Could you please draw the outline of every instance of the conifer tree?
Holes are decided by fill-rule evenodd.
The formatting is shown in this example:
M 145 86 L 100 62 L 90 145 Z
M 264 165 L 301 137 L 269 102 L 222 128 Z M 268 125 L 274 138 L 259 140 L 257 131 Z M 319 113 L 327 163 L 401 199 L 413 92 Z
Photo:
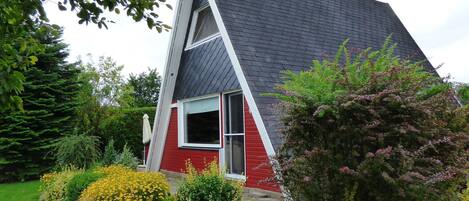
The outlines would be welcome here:
M 73 117 L 78 105 L 76 98 L 80 85 L 77 79 L 79 71 L 75 64 L 70 64 L 65 61 L 68 55 L 67 44 L 63 43 L 61 38 L 62 34 L 60 27 L 53 25 L 40 25 L 33 34 L 44 47 L 45 51 L 37 56 L 39 60 L 34 67 L 29 68 L 23 72 L 26 78 L 24 86 L 24 93 L 20 94 L 24 105 L 24 111 L 4 112 L 0 115 L 0 173 L 0 182 L 20 180 L 25 180 L 35 178 L 53 166 L 50 153 L 51 145 L 58 139 L 73 132 L 73 127 L 75 123 Z

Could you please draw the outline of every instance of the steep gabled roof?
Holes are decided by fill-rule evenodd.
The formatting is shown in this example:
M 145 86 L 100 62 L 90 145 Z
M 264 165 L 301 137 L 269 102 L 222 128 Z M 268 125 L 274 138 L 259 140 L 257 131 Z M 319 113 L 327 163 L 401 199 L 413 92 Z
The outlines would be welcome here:
M 261 94 L 268 92 L 273 92 L 276 86 L 282 82 L 282 71 L 287 70 L 299 71 L 309 69 L 313 59 L 321 59 L 327 56 L 335 55 L 337 48 L 346 39 L 350 39 L 349 46 L 364 49 L 370 47 L 377 49 L 381 47 L 387 36 L 393 33 L 393 41 L 399 44 L 395 53 L 404 58 L 412 58 L 419 61 L 427 59 L 388 4 L 383 3 L 372 0 L 291 0 L 285 1 L 271 0 L 178 0 L 176 7 L 176 13 L 161 90 L 154 123 L 152 140 L 147 169 L 159 170 L 168 127 L 173 95 L 179 98 L 199 94 L 178 88 L 175 92 L 176 79 L 181 72 L 181 78 L 191 75 L 191 69 L 178 71 L 180 66 L 184 66 L 186 61 L 183 56 L 184 46 L 193 5 L 198 6 L 208 2 L 213 12 L 226 52 L 220 50 L 221 43 L 213 46 L 221 55 L 231 61 L 231 65 L 223 64 L 220 68 L 229 71 L 228 67 L 232 67 L 245 96 L 260 134 L 261 139 L 268 155 L 273 156 L 281 143 L 280 132 L 281 124 L 279 119 L 281 115 L 275 109 L 276 99 Z M 435 72 L 430 63 L 426 62 L 429 71 Z M 234 83 L 229 87 L 238 88 L 238 84 Z M 212 91 L 208 86 L 203 92 Z M 199 67 L 205 68 L 202 60 Z M 189 53 L 196 55 L 196 51 Z
M 281 144 L 280 132 L 281 124 L 276 109 L 277 100 L 261 94 L 268 92 L 273 92 L 275 86 L 281 83 L 281 71 L 288 70 L 298 71 L 308 69 L 313 59 L 321 59 L 327 56 L 334 56 L 340 44 L 346 39 L 350 39 L 349 46 L 364 49 L 371 47 L 376 49 L 380 48 L 387 37 L 392 34 L 394 42 L 398 44 L 396 54 L 404 58 L 411 58 L 419 61 L 428 60 L 388 4 L 371 0 L 290 0 L 286 1 L 274 0 L 215 0 L 217 6 L 223 22 L 235 52 L 272 144 L 275 149 Z M 426 62 L 429 70 L 434 71 L 430 63 Z

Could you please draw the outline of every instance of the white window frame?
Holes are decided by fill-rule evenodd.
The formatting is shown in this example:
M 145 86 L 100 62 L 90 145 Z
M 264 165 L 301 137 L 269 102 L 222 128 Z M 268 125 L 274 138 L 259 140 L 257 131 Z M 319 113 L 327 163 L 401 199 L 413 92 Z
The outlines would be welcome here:
M 193 14 L 191 22 L 190 29 L 186 46 L 185 50 L 189 50 L 198 46 L 205 43 L 210 41 L 221 36 L 220 30 L 216 33 L 209 36 L 197 42 L 193 42 L 193 40 L 197 23 L 199 13 L 205 9 L 210 9 L 209 3 L 197 9 L 193 12 Z
M 237 90 L 235 91 L 226 92 L 222 94 L 223 102 L 223 129 L 220 129 L 224 132 L 222 133 L 223 141 L 223 147 L 220 151 L 220 157 L 219 155 L 220 160 L 219 163 L 221 166 L 225 166 L 226 162 L 225 151 L 226 146 L 225 145 L 225 136 L 243 136 L 244 138 L 244 173 L 240 175 L 241 174 L 230 174 L 226 172 L 225 173 L 225 177 L 228 179 L 240 181 L 246 181 L 247 170 L 246 149 L 246 135 L 245 137 L 246 130 L 245 117 L 244 110 L 245 104 L 243 91 Z M 241 94 L 242 96 L 243 111 L 242 113 L 243 117 L 243 121 L 244 133 L 239 133 L 227 134 L 226 131 L 226 119 L 225 117 L 226 111 L 229 107 L 225 98 L 229 96 L 230 95 L 234 95 L 237 94 Z M 228 167 L 224 167 L 223 169 L 227 168 Z
M 221 117 L 222 113 L 220 101 L 220 95 L 218 94 L 211 94 L 213 95 L 208 95 L 199 97 L 191 98 L 177 101 L 178 121 L 178 147 L 181 148 L 190 148 L 213 149 L 218 149 L 222 148 L 222 144 L 223 140 L 221 138 L 223 134 L 222 131 L 222 126 Z M 185 141 L 187 133 L 186 132 L 186 119 L 184 109 L 184 103 L 190 102 L 198 100 L 208 99 L 212 99 L 210 98 L 217 98 L 218 103 L 219 107 L 218 109 L 219 113 L 219 143 L 217 144 L 213 144 L 191 143 L 186 143 Z

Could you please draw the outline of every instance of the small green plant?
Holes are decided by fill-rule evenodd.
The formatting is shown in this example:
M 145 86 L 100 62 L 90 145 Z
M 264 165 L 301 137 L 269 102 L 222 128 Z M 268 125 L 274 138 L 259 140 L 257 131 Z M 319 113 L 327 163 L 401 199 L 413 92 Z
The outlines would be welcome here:
M 203 171 L 199 173 L 192 165 L 188 160 L 186 163 L 186 170 L 187 176 L 184 181 L 180 186 L 177 193 L 176 198 L 179 201 L 211 200 L 212 201 L 237 201 L 241 200 L 242 196 L 243 188 L 243 184 L 239 182 L 225 180 L 224 173 L 220 170 L 216 161 L 212 161 Z
M 66 200 L 67 194 L 67 187 L 69 183 L 74 177 L 83 171 L 73 168 L 69 168 L 65 168 L 60 172 L 54 172 L 46 174 L 41 177 L 41 184 L 40 188 L 41 194 L 39 200 L 44 201 Z
M 115 164 L 119 164 L 130 168 L 134 170 L 137 168 L 138 164 L 138 160 L 134 155 L 130 149 L 126 146 L 128 145 L 124 145 L 124 147 L 122 151 L 117 157 L 115 161 Z
M 113 164 L 116 159 L 118 155 L 118 152 L 115 150 L 114 145 L 114 141 L 112 138 L 108 143 L 105 148 L 104 154 L 103 155 L 102 164 L 106 166 Z
M 72 135 L 61 138 L 54 146 L 54 154 L 57 164 L 55 164 L 59 167 L 73 166 L 79 168 L 88 168 L 98 161 L 100 156 L 99 145 L 99 139 L 95 136 L 90 136 L 82 134 L 80 135 Z
M 66 195 L 67 201 L 75 201 L 79 199 L 81 192 L 85 190 L 90 184 L 105 176 L 103 173 L 100 173 L 91 171 L 87 171 L 76 175 L 68 182 L 66 190 Z

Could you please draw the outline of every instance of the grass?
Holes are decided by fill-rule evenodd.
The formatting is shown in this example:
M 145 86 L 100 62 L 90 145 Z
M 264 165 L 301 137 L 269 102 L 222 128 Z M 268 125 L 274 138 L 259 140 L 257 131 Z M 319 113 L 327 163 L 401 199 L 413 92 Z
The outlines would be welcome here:
M 39 188 L 40 182 L 38 181 L 29 181 L 31 182 L 16 183 L 0 184 L 0 201 L 37 201 L 39 198 L 39 193 L 40 195 Z

